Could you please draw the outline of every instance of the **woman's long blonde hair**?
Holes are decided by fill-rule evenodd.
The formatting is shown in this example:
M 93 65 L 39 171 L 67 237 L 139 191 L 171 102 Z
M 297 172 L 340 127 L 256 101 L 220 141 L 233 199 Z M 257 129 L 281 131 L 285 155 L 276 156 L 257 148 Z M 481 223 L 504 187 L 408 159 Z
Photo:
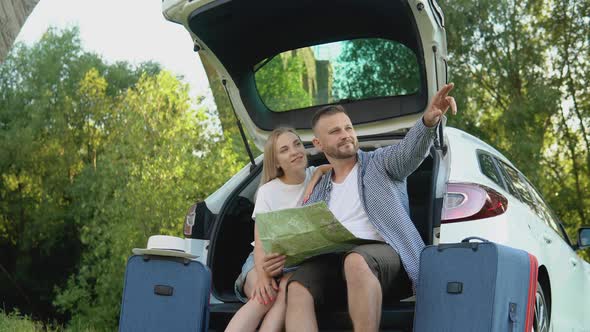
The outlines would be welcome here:
M 301 140 L 299 136 L 293 128 L 285 127 L 280 127 L 273 130 L 269 136 L 265 145 L 264 150 L 264 155 L 262 175 L 260 186 L 261 186 L 274 179 L 280 177 L 284 175 L 284 171 L 278 166 L 275 150 L 276 144 L 279 136 L 287 132 L 290 132 L 297 136 L 298 139 Z

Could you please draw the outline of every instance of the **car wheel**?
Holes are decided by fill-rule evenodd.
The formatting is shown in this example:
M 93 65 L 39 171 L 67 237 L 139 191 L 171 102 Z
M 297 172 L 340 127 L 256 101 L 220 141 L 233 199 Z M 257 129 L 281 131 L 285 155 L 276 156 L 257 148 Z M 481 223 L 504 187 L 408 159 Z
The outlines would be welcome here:
M 543 289 L 540 283 L 537 283 L 536 299 L 534 311 L 533 332 L 549 332 L 549 308 L 547 304 Z

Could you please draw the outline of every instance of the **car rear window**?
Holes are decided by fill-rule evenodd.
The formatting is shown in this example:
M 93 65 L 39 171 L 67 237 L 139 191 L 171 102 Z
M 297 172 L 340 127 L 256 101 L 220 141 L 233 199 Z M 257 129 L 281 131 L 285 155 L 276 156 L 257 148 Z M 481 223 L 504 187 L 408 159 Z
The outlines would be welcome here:
M 376 38 L 367 38 L 341 41 L 286 51 L 264 60 L 254 67 L 256 88 L 264 104 L 273 112 L 281 112 L 343 101 L 349 101 L 382 97 L 403 96 L 417 93 L 421 85 L 420 71 L 416 54 L 401 43 L 391 40 Z
M 484 175 L 485 175 L 490 179 L 504 189 L 504 185 L 498 170 L 494 162 L 493 157 L 486 153 L 480 152 L 478 155 L 479 165 L 480 163 L 480 169 Z
M 504 177 L 511 193 L 521 201 L 530 207 L 534 212 L 536 209 L 534 200 L 528 190 L 528 186 L 521 178 L 518 171 L 501 161 L 498 161 L 499 168 L 500 168 L 504 175 Z

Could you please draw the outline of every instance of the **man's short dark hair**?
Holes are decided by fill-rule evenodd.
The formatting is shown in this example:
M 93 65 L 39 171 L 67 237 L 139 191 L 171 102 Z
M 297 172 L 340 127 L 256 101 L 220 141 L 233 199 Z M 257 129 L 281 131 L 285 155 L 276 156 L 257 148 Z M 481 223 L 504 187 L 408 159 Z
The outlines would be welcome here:
M 312 119 L 312 129 L 315 129 L 315 127 L 320 118 L 328 115 L 332 115 L 338 113 L 343 113 L 347 115 L 348 115 L 345 109 L 342 105 L 327 105 L 317 110 L 314 115 Z

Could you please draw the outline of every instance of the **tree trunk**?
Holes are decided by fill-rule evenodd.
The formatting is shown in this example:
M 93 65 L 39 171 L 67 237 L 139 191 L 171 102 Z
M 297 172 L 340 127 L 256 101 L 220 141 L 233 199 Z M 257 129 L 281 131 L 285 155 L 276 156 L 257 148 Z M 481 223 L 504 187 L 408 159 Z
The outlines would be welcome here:
M 561 123 L 563 131 L 564 131 L 563 136 L 566 140 L 565 145 L 566 143 L 572 163 L 572 169 L 575 181 L 575 186 L 577 198 L 576 199 L 576 209 L 582 223 L 586 220 L 584 208 L 582 205 L 584 201 L 585 196 L 581 187 L 580 178 L 580 172 L 576 156 L 576 147 L 577 143 L 575 139 L 571 134 L 564 115 L 562 109 L 560 112 Z
M 0 64 L 4 61 L 6 55 L 12 46 L 21 28 L 24 24 L 27 18 L 34 8 L 39 0 L 2 0 L 0 3 Z

